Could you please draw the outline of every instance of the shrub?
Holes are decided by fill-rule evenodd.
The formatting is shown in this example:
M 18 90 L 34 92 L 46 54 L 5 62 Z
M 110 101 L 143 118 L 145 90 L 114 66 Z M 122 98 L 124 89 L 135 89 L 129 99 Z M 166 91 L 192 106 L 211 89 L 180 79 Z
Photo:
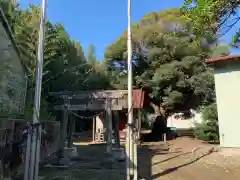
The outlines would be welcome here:
M 215 103 L 204 107 L 203 106 L 202 112 L 202 116 L 203 122 L 201 123 L 196 124 L 195 133 L 196 138 L 206 141 L 215 143 L 218 142 L 219 142 L 219 138 L 218 121 L 217 110 L 217 106 Z

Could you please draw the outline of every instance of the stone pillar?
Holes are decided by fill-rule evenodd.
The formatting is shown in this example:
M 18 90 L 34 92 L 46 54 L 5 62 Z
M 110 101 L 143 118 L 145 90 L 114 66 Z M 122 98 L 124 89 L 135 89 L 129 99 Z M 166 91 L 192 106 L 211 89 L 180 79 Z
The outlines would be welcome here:
M 107 99 L 106 102 L 106 113 L 107 129 L 107 153 L 111 153 L 112 151 L 112 114 L 111 105 L 111 101 Z
M 94 117 L 93 120 L 92 133 L 92 141 L 95 142 L 96 140 L 96 117 Z
M 114 130 L 115 134 L 116 146 L 118 148 L 120 148 L 120 144 L 119 129 L 119 116 L 118 111 L 113 111 L 114 115 L 113 117 L 114 121 L 113 120 L 114 124 Z
M 68 109 L 69 105 L 69 101 L 65 102 L 65 104 L 66 105 L 64 110 L 63 113 L 63 117 L 61 123 L 61 128 L 60 139 L 58 153 L 58 158 L 59 160 L 63 158 L 64 154 L 63 155 L 64 151 L 65 143 L 67 131 L 67 128 L 69 113 Z
M 72 148 L 73 142 L 72 137 L 74 125 L 75 117 L 74 118 L 72 114 L 70 115 L 69 116 L 69 121 L 68 136 L 68 148 Z

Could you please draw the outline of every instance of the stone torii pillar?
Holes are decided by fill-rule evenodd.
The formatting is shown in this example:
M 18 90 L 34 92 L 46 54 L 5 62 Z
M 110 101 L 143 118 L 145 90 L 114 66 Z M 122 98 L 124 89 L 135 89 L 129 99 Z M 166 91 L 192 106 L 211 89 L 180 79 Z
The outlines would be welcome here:
M 69 116 L 69 110 L 68 110 L 70 105 L 70 101 L 68 100 L 64 100 L 64 105 L 65 107 L 63 113 L 63 117 L 61 123 L 61 128 L 60 139 L 59 143 L 58 156 L 58 160 L 62 159 L 63 157 L 63 155 L 65 143 L 67 132 L 67 127 Z M 59 161 L 58 163 L 60 163 Z
M 106 120 L 107 126 L 106 130 L 107 128 L 106 134 L 107 132 L 107 153 L 111 153 L 112 151 L 112 116 L 111 101 L 108 99 L 106 99 L 106 104 L 105 102 L 106 108 Z
M 92 131 L 92 142 L 95 143 L 96 141 L 96 117 L 93 118 Z
M 75 122 L 74 124 L 75 120 L 75 116 L 74 118 L 72 114 L 70 114 L 69 117 L 69 121 L 68 136 L 68 148 L 72 148 L 73 144 L 72 136 L 75 126 Z
M 114 126 L 115 138 L 116 148 L 120 149 L 118 148 L 120 148 L 120 144 L 119 129 L 119 116 L 118 111 L 113 111 L 114 115 L 113 118 L 114 122 L 113 120 L 114 124 Z

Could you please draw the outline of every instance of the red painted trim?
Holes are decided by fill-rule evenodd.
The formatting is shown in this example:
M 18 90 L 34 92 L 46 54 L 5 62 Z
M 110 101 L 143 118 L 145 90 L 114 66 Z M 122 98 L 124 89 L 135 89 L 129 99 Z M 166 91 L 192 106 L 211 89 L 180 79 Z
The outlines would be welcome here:
M 236 55 L 232 55 L 220 57 L 207 59 L 206 58 L 205 62 L 210 63 L 214 63 L 226 61 L 233 60 L 240 60 L 240 54 Z

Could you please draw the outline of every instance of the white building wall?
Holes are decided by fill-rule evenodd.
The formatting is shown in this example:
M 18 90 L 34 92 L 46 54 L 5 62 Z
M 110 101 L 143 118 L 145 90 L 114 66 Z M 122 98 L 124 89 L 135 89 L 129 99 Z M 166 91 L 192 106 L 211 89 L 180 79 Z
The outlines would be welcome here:
M 98 131 L 98 129 L 104 130 L 102 129 L 104 129 L 104 125 L 103 118 L 102 116 L 96 116 L 96 131 Z
M 220 145 L 223 147 L 240 147 L 240 110 L 239 104 L 240 102 L 240 64 L 236 64 L 226 65 L 221 68 L 219 67 L 215 68 L 215 82 L 217 102 L 218 112 L 219 127 L 220 139 Z
M 190 129 L 195 127 L 195 123 L 200 123 L 202 122 L 202 118 L 200 113 L 194 112 L 193 111 L 193 116 L 192 118 L 184 119 L 185 118 L 181 117 L 181 114 L 180 113 L 176 113 L 169 117 L 168 116 L 167 122 L 167 126 L 170 127 L 174 127 L 178 129 Z M 181 118 L 177 118 L 178 115 Z

